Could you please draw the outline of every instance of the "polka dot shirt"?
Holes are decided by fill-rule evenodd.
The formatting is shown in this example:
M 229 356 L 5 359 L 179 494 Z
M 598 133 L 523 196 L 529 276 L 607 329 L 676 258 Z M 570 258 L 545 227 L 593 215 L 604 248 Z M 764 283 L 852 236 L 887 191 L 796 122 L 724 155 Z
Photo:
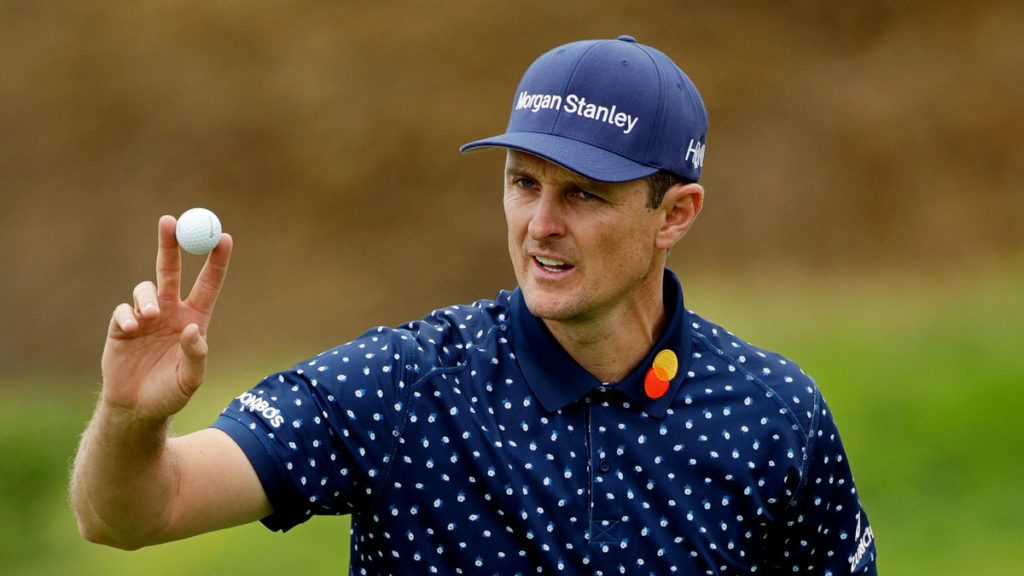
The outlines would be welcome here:
M 835 422 L 815 383 L 791 361 L 751 345 L 684 308 L 677 277 L 666 270 L 666 304 L 671 323 L 646 360 L 620 383 L 601 383 L 573 361 L 525 306 L 519 289 L 467 306 L 453 306 L 397 328 L 377 328 L 352 341 L 270 377 L 237 398 L 213 424 L 233 437 L 251 459 L 275 511 L 262 522 L 274 530 L 286 530 L 316 514 L 352 514 L 351 574 L 563 574 L 876 574 L 874 537 L 858 496 Z

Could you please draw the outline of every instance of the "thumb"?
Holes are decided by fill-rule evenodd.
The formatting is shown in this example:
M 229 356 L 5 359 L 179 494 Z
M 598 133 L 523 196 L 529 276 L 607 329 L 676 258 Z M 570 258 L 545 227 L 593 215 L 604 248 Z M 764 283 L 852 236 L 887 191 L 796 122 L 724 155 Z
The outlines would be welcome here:
M 208 351 L 208 344 L 200 332 L 198 325 L 194 323 L 188 325 L 182 332 L 180 338 L 180 346 L 182 353 L 178 368 L 178 381 L 182 391 L 189 397 L 195 392 L 202 383 L 204 378 Z

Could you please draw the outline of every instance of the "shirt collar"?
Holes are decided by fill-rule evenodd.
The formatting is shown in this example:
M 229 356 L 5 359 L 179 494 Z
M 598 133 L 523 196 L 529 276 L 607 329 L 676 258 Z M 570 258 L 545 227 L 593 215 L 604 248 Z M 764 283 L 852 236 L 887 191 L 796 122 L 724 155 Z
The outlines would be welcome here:
M 527 308 L 520 288 L 516 288 L 511 297 L 512 317 L 512 339 L 518 363 L 532 392 L 549 412 L 554 412 L 587 395 L 603 383 L 575 362 L 550 333 L 542 320 L 533 315 Z M 663 334 L 641 363 L 620 382 L 607 384 L 628 397 L 649 415 L 656 418 L 663 418 L 685 379 L 691 355 L 690 328 L 684 323 L 685 311 L 681 286 L 677 277 L 671 270 L 665 269 L 664 282 L 664 300 L 668 324 Z

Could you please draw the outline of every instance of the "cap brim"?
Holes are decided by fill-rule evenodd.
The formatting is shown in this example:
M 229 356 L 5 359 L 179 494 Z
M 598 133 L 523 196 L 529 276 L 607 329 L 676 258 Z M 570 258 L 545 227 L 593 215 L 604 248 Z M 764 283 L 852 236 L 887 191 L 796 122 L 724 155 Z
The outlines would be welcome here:
M 530 153 L 543 158 L 590 179 L 605 182 L 623 182 L 643 178 L 657 172 L 657 168 L 642 165 L 611 152 L 576 140 L 554 135 L 534 132 L 512 132 L 486 139 L 467 143 L 460 148 L 461 153 L 496 147 L 510 148 Z

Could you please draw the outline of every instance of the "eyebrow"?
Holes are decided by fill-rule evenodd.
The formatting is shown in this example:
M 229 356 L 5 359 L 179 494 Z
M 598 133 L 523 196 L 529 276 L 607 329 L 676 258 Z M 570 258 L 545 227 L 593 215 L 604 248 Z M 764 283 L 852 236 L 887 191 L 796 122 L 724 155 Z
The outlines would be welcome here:
M 567 176 L 560 176 L 554 180 L 558 186 L 563 188 L 568 187 L 575 187 L 588 190 L 601 191 L 608 191 L 608 183 L 597 181 L 575 173 L 559 166 Z M 537 180 L 536 174 L 537 170 L 532 170 L 521 162 L 517 162 L 513 165 L 506 164 L 505 173 L 506 177 L 526 177 Z

